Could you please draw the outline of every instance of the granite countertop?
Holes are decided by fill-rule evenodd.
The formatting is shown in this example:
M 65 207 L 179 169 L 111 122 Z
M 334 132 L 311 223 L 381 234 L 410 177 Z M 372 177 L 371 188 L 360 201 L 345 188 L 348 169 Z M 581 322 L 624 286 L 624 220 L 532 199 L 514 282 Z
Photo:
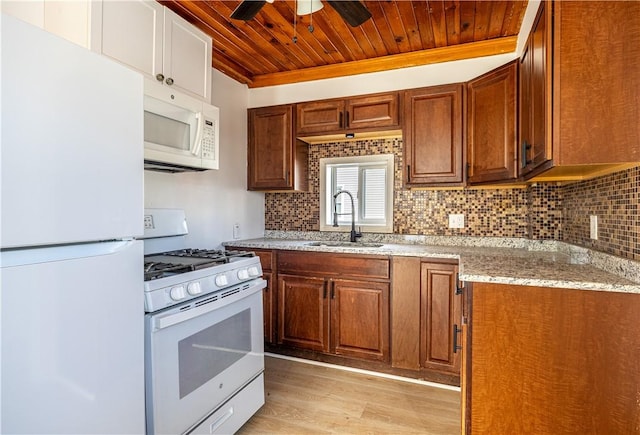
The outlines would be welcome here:
M 385 256 L 411 256 L 429 258 L 455 259 L 459 261 L 460 279 L 464 281 L 579 289 L 634 293 L 640 294 L 640 263 L 555 241 L 532 241 L 524 239 L 483 238 L 471 237 L 437 237 L 382 235 L 375 236 L 365 235 L 366 240 L 354 247 L 334 246 L 311 246 L 312 241 L 344 241 L 349 239 L 345 234 L 332 235 L 316 232 L 305 233 L 297 232 L 267 232 L 263 238 L 229 241 L 222 245 L 259 249 L 270 249 L 363 254 Z M 378 247 L 366 246 L 372 243 L 382 244 Z

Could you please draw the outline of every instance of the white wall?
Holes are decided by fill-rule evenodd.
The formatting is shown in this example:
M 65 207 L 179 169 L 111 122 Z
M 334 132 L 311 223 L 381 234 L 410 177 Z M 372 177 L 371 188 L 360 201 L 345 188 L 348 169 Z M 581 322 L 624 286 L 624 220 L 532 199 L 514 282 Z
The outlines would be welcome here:
M 189 229 L 187 245 L 193 248 L 220 248 L 221 242 L 233 240 L 233 224 L 240 224 L 240 238 L 262 237 L 264 230 L 264 194 L 246 191 L 247 151 L 247 88 L 214 69 L 212 73 L 212 103 L 220 108 L 220 169 L 180 174 L 167 174 L 149 171 L 145 171 L 145 208 L 181 208 L 185 210 Z
M 509 53 L 500 55 L 414 67 L 343 77 L 252 89 L 249 90 L 249 107 L 258 107 L 339 97 L 439 85 L 449 83 L 464 82 L 481 75 L 516 58 L 516 53 Z

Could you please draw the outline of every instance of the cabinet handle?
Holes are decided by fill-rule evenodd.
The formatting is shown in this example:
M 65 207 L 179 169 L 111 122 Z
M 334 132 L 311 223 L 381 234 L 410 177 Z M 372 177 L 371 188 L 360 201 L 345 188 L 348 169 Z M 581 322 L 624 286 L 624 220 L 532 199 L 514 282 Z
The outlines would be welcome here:
M 463 286 L 460 286 L 459 273 L 456 273 L 456 287 L 455 294 L 458 295 L 462 294 L 464 289 L 464 284 L 461 285 Z
M 458 350 L 462 350 L 462 346 L 458 346 L 458 334 L 461 333 L 462 329 L 458 328 L 457 324 L 454 324 L 453 335 L 453 353 L 457 353 Z
M 164 79 L 165 78 L 163 74 L 162 73 L 158 73 L 156 76 L 157 81 L 162 82 Z
M 328 281 L 325 281 L 323 287 L 323 299 L 326 299 L 327 297 L 327 291 Z
M 345 128 L 348 128 L 350 124 L 350 120 L 349 111 L 346 112 L 346 117 Z
M 529 145 L 526 140 L 522 142 L 522 158 L 521 167 L 524 168 L 528 165 L 534 162 L 532 161 L 534 160 L 527 160 L 529 149 L 530 151 L 532 147 L 530 143 Z
M 331 299 L 335 299 L 335 284 L 332 280 L 331 283 L 331 296 L 330 294 Z
M 467 162 L 466 167 L 466 173 L 464 179 L 468 181 L 469 180 L 469 176 L 471 169 L 471 163 Z
M 166 81 L 165 81 L 167 85 L 173 85 L 174 81 L 172 78 L 167 78 Z
M 287 171 L 285 175 L 285 184 L 289 184 L 290 175 L 290 171 Z
M 411 166 L 409 165 L 407 165 L 407 183 L 410 183 L 411 181 L 410 177 L 411 173 Z
M 339 117 L 339 128 L 343 128 L 343 116 L 344 116 L 342 112 L 340 112 Z

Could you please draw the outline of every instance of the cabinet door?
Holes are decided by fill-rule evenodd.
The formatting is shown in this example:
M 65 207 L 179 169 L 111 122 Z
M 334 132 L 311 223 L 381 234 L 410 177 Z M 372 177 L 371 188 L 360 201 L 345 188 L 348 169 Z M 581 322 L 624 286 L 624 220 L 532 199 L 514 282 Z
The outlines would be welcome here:
M 289 105 L 250 109 L 248 123 L 249 132 L 248 143 L 248 190 L 281 189 L 285 190 L 293 188 L 293 176 L 292 172 L 293 164 L 293 137 L 292 133 L 293 121 L 293 107 Z
M 640 411 L 638 404 L 638 386 L 640 382 L 640 335 L 638 331 L 638 313 L 640 309 L 640 294 L 509 285 L 489 283 L 473 283 L 469 330 L 472 354 L 467 363 L 471 367 L 467 390 L 462 390 L 468 406 L 466 418 L 469 434 L 517 434 L 528 433 L 551 434 L 568 433 L 591 434 L 637 434 Z
M 101 8 L 89 0 L 46 1 L 42 0 L 25 1 L 21 0 L 2 0 L 2 12 L 11 15 L 86 48 L 99 50 L 99 47 L 93 47 L 90 33 L 93 23 L 91 23 L 91 13 L 93 7 Z
M 143 1 L 102 1 L 102 54 L 112 58 L 148 76 L 154 77 L 162 72 L 163 32 L 164 7 L 157 2 Z
M 359 358 L 383 361 L 388 361 L 389 357 L 389 284 L 363 281 L 341 280 L 333 280 L 331 284 L 331 334 L 332 340 L 331 351 L 337 354 Z
M 454 347 L 454 325 L 461 328 L 461 305 L 460 296 L 455 294 L 457 266 L 453 265 L 430 263 L 421 263 L 421 312 L 420 343 L 420 359 L 422 367 L 453 373 L 460 373 L 460 354 Z
M 458 185 L 463 183 L 462 106 L 463 84 L 454 84 L 406 91 L 404 97 L 404 129 L 405 185 L 412 186 L 441 184 Z
M 518 61 L 515 61 L 496 69 L 468 83 L 467 102 L 468 160 L 468 182 L 473 183 L 512 180 L 517 179 L 517 85 Z
M 296 105 L 297 120 L 296 127 L 296 135 L 324 134 L 330 132 L 336 132 L 340 131 L 345 127 L 344 110 L 344 100 L 326 100 L 304 103 L 300 103 Z
M 345 109 L 345 128 L 352 130 L 388 128 L 399 128 L 399 93 L 385 94 L 359 97 L 346 100 Z
M 546 10 L 549 6 L 542 2 L 521 61 L 522 73 L 520 80 L 521 97 L 520 106 L 521 123 L 520 127 L 521 165 L 521 173 L 526 174 L 552 158 L 551 138 L 549 134 L 551 126 L 550 109 L 551 89 L 551 76 L 548 70 L 550 66 L 550 54 L 549 50 L 550 36 Z
M 211 38 L 169 9 L 165 8 L 164 15 L 164 39 L 163 62 L 163 73 L 165 77 L 165 84 L 171 83 L 173 87 L 206 101 L 210 101 L 211 89 L 210 71 L 211 67 Z
M 279 309 L 278 322 L 279 326 L 278 343 L 305 349 L 323 352 L 329 352 L 328 296 L 327 285 L 324 279 L 318 278 L 293 276 L 289 275 L 278 275 L 278 303 Z

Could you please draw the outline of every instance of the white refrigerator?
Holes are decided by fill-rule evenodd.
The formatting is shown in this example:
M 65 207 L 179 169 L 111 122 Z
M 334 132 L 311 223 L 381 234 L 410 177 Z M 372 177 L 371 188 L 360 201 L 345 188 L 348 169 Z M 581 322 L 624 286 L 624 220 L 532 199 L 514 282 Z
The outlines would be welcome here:
M 143 234 L 143 77 L 114 62 L 11 17 L 2 15 L 1 32 L 0 272 L 1 373 L 0 433 L 129 434 L 144 433 L 144 358 L 143 253 L 142 242 L 134 238 Z

